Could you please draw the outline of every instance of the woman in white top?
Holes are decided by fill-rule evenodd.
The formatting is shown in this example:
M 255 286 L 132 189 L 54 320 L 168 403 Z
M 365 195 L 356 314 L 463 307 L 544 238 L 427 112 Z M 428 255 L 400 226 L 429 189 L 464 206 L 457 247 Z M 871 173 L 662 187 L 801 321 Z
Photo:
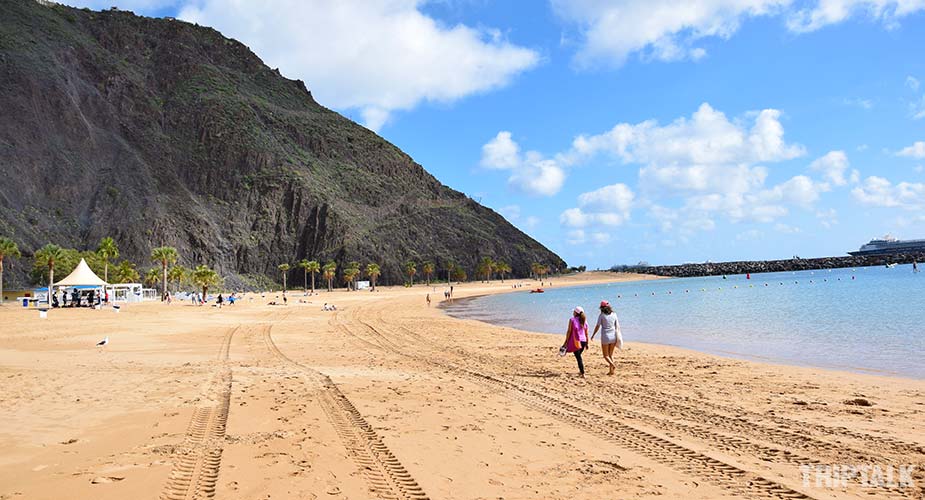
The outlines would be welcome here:
M 616 365 L 613 356 L 614 350 L 617 348 L 623 349 L 623 341 L 619 321 L 610 304 L 606 300 L 600 303 L 600 314 L 591 339 L 592 341 L 600 329 L 601 337 L 602 353 L 605 360 L 609 366 L 609 371 L 608 375 L 614 375 L 616 369 Z

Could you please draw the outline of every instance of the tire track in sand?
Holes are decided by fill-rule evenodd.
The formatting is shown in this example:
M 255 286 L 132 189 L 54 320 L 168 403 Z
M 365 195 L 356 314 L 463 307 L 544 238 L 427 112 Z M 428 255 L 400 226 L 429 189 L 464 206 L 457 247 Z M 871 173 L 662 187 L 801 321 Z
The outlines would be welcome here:
M 481 385 L 489 387 L 528 407 L 545 413 L 569 424 L 601 436 L 612 442 L 686 474 L 704 479 L 721 488 L 740 495 L 787 499 L 808 499 L 812 497 L 737 466 L 719 460 L 633 426 L 579 407 L 550 395 L 494 376 L 485 374 L 449 363 L 441 363 L 430 358 L 408 354 L 373 325 L 361 319 L 357 319 L 358 323 L 375 335 L 380 347 L 393 353 L 427 363 L 464 376 Z M 363 338 L 348 327 L 346 323 L 339 324 L 352 337 Z
M 320 399 L 323 410 L 335 428 L 350 456 L 362 469 L 372 492 L 383 498 L 407 500 L 424 500 L 428 498 L 426 494 L 351 402 L 331 380 L 328 376 L 312 368 L 295 361 L 283 353 L 274 342 L 271 333 L 272 325 L 264 325 L 263 330 L 264 340 L 271 353 L 280 360 L 296 368 L 318 384 L 321 388 Z
M 710 443 L 724 451 L 752 455 L 766 462 L 795 465 L 806 465 L 832 463 L 890 463 L 900 459 L 908 463 L 921 464 L 925 454 L 925 449 L 922 445 L 850 430 L 846 428 L 806 423 L 781 417 L 771 417 L 773 424 L 767 423 L 765 415 L 727 408 L 716 404 L 698 400 L 695 405 L 688 397 L 678 398 L 659 392 L 650 393 L 619 386 L 611 386 L 618 398 L 595 401 L 614 413 L 669 432 L 680 432 Z M 922 494 L 913 488 L 905 488 L 882 486 L 877 489 L 877 494 L 900 498 L 917 498 Z M 492 360 L 477 353 L 466 353 L 455 349 L 464 364 L 473 365 L 490 364 Z M 433 341 L 419 336 L 405 326 L 391 324 L 380 315 L 376 318 L 389 328 L 403 331 L 408 338 L 417 338 L 437 347 Z M 862 449 L 842 442 L 842 438 L 852 438 L 864 441 L 868 446 Z M 833 440 L 832 442 L 809 435 L 806 431 L 810 428 Z M 859 475 L 849 479 L 861 485 L 862 479 Z M 910 454 L 915 456 L 891 457 L 887 454 Z M 716 432 L 717 428 L 734 434 L 728 435 Z M 536 390 L 542 393 L 546 390 L 541 384 Z M 799 449 L 807 455 L 785 449 Z M 754 441 L 755 437 L 771 446 Z M 737 412 L 727 416 L 728 410 Z M 520 382 L 521 386 L 531 386 Z
M 231 342 L 236 332 L 240 329 L 240 325 L 230 329 L 225 335 L 216 358 L 219 365 L 213 373 L 208 387 L 203 394 L 204 398 L 214 404 L 195 408 L 183 442 L 174 453 L 174 466 L 159 498 L 163 500 L 188 500 L 214 498 L 216 485 L 219 473 L 225 432 L 229 411 L 232 377 L 231 369 L 228 364 Z

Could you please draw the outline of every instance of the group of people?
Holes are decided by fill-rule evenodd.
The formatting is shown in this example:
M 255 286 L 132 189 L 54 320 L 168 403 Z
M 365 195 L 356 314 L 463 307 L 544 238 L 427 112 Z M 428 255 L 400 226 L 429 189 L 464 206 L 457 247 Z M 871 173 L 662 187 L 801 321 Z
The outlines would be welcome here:
M 79 290 L 74 288 L 69 295 L 64 289 L 51 294 L 52 302 L 51 304 L 53 308 L 64 307 L 93 307 L 101 304 L 104 300 L 104 296 L 93 289 L 83 295 Z M 108 302 L 108 293 L 105 298 L 105 301 Z
M 592 335 L 588 338 L 589 325 L 585 311 L 581 306 L 575 307 L 569 320 L 565 341 L 560 349 L 560 354 L 573 353 L 577 361 L 580 377 L 585 378 L 585 369 L 582 354 L 600 331 L 602 354 L 609 367 L 608 375 L 613 375 L 616 371 L 616 364 L 613 358 L 615 349 L 623 347 L 622 334 L 618 318 L 609 302 L 605 300 L 600 303 L 600 313 L 598 317 Z

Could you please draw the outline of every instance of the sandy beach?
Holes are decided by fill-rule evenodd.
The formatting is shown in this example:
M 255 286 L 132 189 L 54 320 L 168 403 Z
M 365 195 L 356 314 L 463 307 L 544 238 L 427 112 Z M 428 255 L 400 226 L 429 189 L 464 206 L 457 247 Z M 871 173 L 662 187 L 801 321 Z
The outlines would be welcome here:
M 609 378 L 597 344 L 585 356 L 589 378 L 577 379 L 574 358 L 556 356 L 562 338 L 451 318 L 436 306 L 444 291 L 421 286 L 382 288 L 377 293 L 336 291 L 309 297 L 290 291 L 288 306 L 267 306 L 273 297 L 250 294 L 230 308 L 198 307 L 188 303 L 130 305 L 120 310 L 52 310 L 47 318 L 7 303 L 0 311 L 0 499 L 310 498 L 559 499 L 640 498 L 924 498 L 925 482 L 925 381 L 750 362 L 628 340 L 628 349 L 618 353 L 618 375 Z M 914 486 L 871 487 L 860 475 L 835 484 L 816 484 L 816 470 L 839 465 L 889 467 L 913 465 Z M 455 285 L 455 297 L 511 292 L 511 282 Z M 644 278 L 607 273 L 588 273 L 555 281 L 555 286 Z M 99 349 L 93 345 L 108 334 L 111 344 Z M 337 312 L 321 311 L 325 302 L 337 304 Z M 435 305 L 424 303 L 429 291 Z M 536 283 L 524 282 L 523 293 Z

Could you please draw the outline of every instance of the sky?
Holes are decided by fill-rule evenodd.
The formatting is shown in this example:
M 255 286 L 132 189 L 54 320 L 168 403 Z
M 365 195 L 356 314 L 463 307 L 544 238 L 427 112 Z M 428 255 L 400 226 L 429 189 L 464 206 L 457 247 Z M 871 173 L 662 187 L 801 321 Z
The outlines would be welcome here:
M 148 16 L 168 16 L 212 27 L 248 45 L 265 62 L 289 78 L 303 80 L 319 102 L 364 125 L 401 148 L 445 184 L 490 207 L 572 264 L 601 268 L 644 261 L 652 264 L 843 255 L 877 236 L 925 239 L 925 0 L 263 0 L 67 0 L 70 5 L 100 9 L 114 6 Z

